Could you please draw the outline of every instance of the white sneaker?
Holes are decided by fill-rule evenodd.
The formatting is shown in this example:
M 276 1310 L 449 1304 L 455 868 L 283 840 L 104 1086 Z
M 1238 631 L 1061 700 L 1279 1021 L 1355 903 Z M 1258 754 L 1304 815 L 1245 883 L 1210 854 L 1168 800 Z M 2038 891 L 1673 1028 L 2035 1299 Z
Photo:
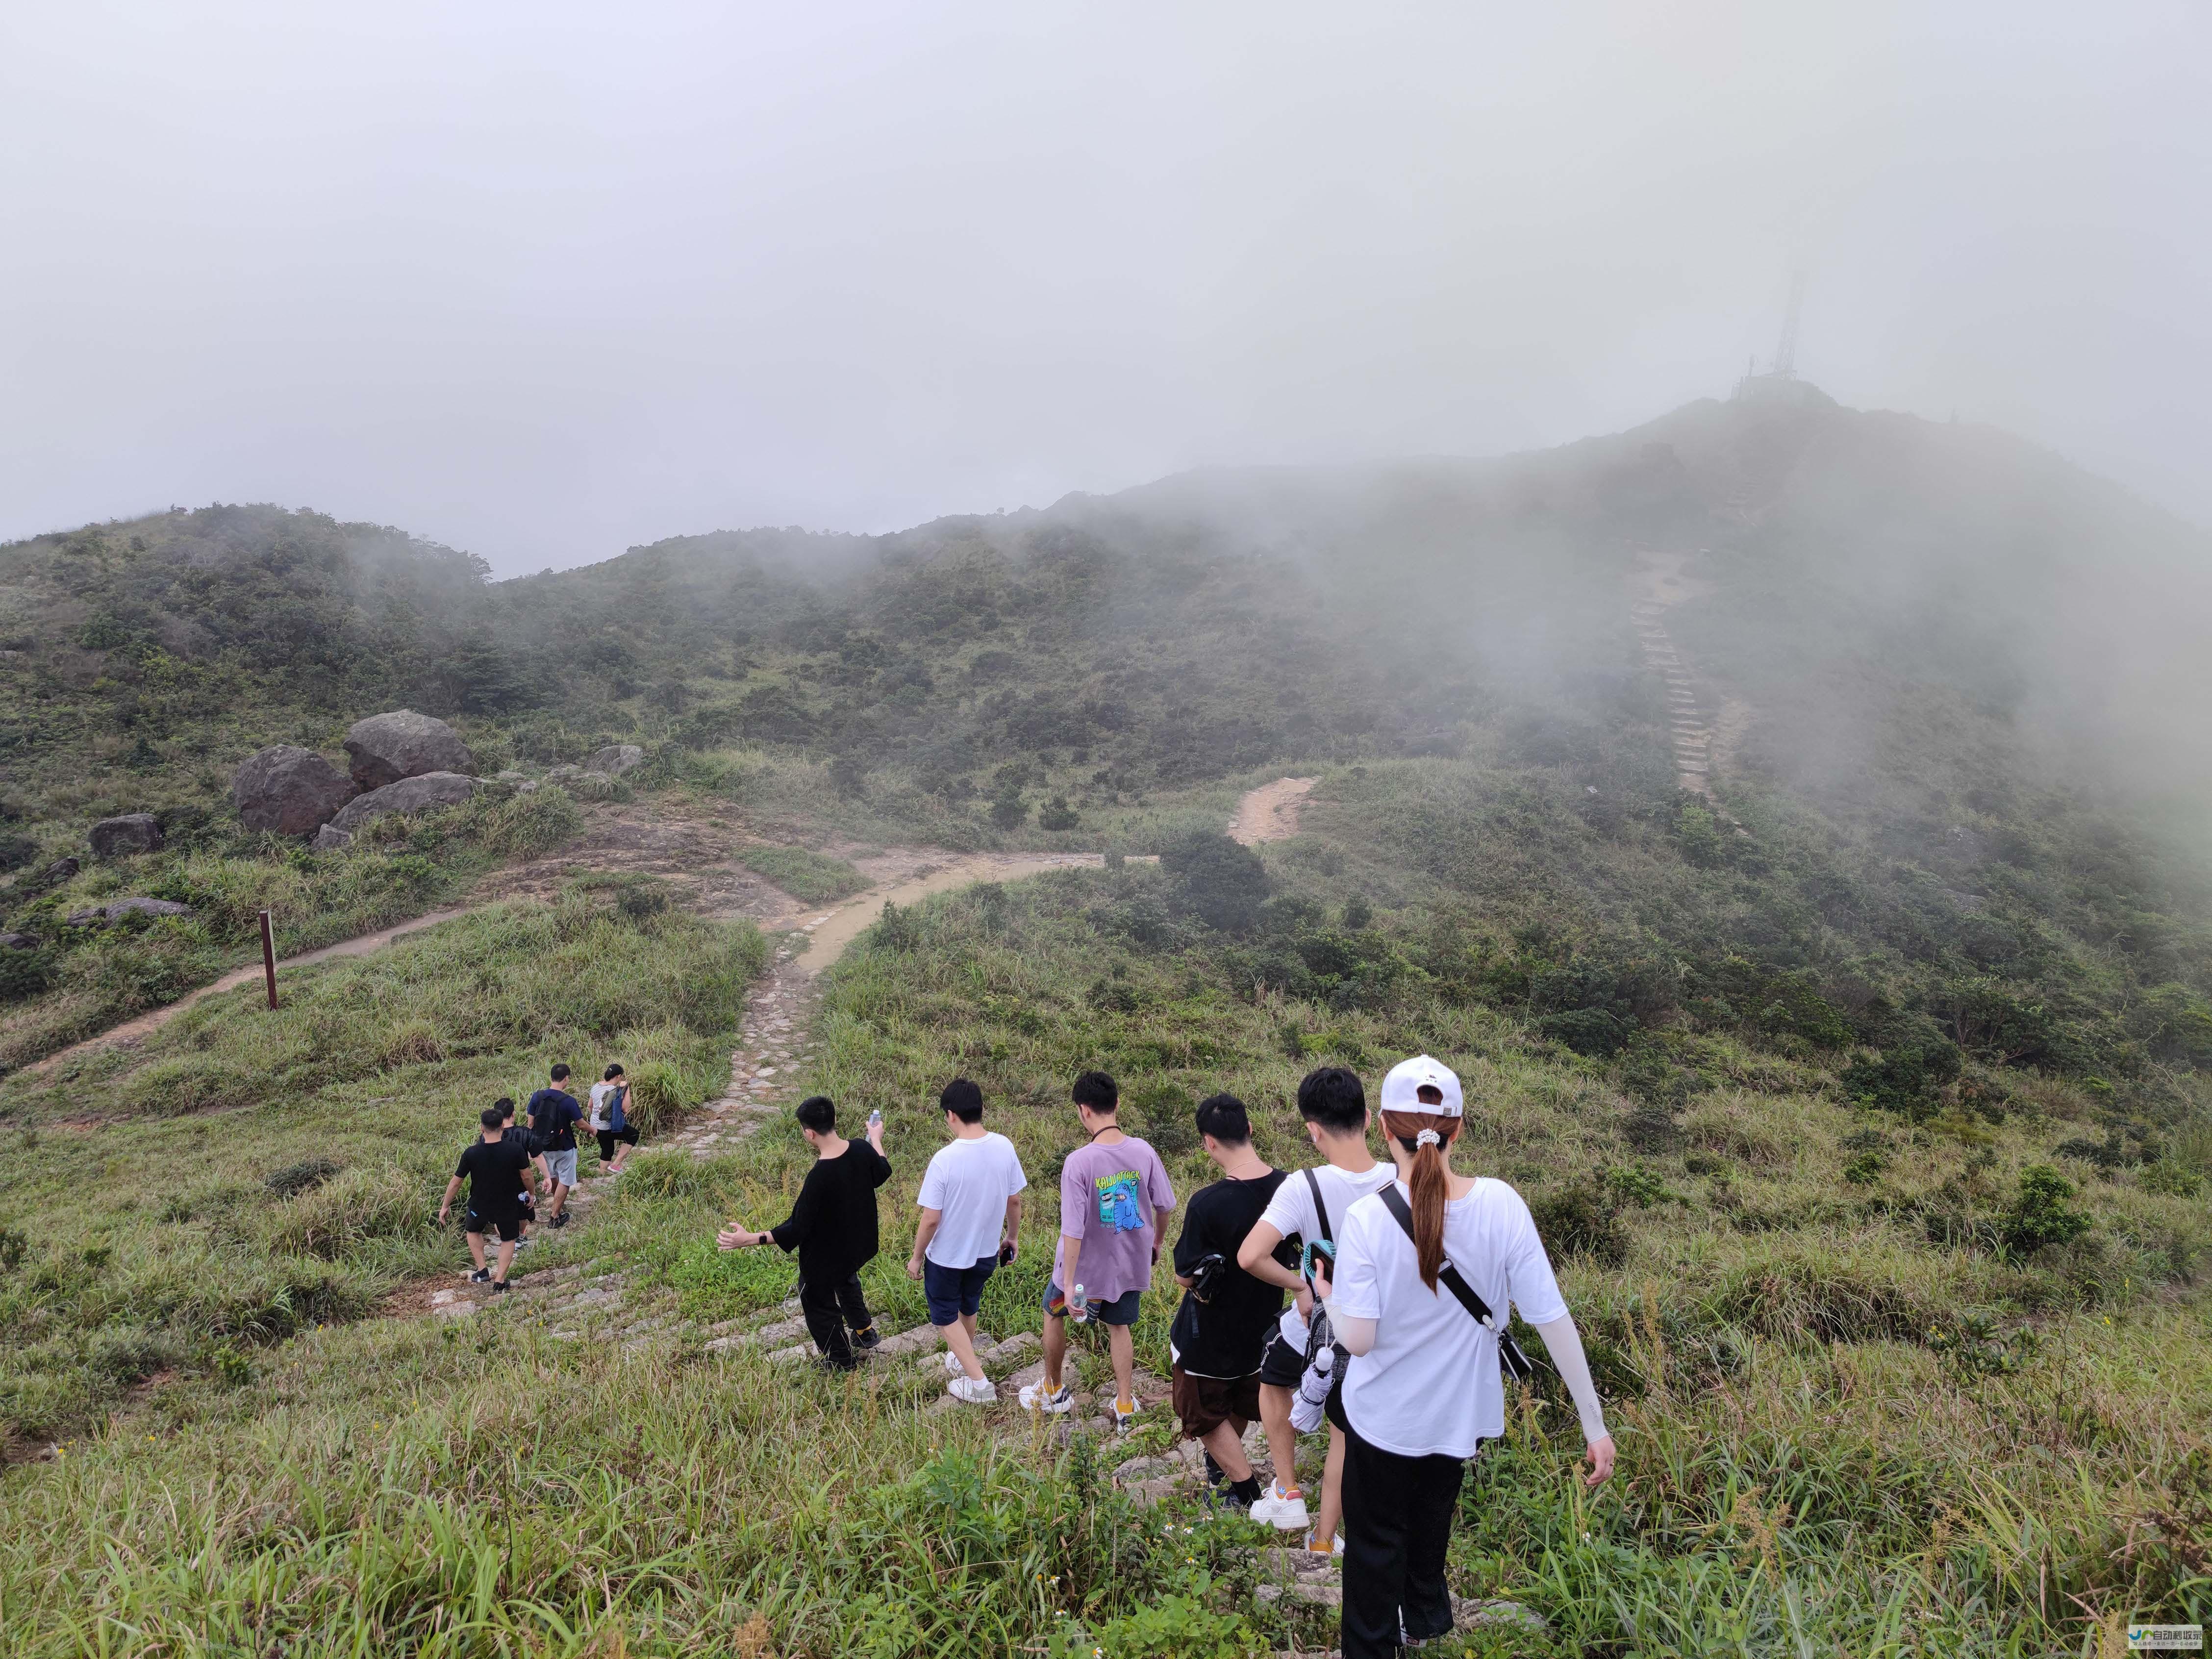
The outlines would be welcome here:
M 947 1392 L 963 1402 L 979 1405 L 994 1402 L 997 1398 L 995 1387 L 988 1378 L 974 1379 L 963 1375 L 951 1379 L 947 1385 Z
M 1019 1393 L 1018 1402 L 1024 1410 L 1042 1412 L 1051 1414 L 1065 1413 L 1072 1409 L 1074 1403 L 1072 1389 L 1064 1382 L 1057 1390 L 1047 1392 L 1042 1382 L 1024 1385 Z
M 1308 1530 L 1305 1539 L 1305 1549 L 1312 1554 L 1326 1553 L 1340 1561 L 1345 1550 L 1344 1540 L 1340 1534 L 1333 1538 L 1331 1548 L 1325 1552 L 1316 1546 L 1314 1531 Z
M 965 1376 L 964 1369 L 958 1357 L 948 1348 L 943 1352 L 941 1358 L 947 1373 L 954 1377 Z
M 1135 1425 L 1140 1407 L 1133 1401 L 1127 1410 L 1124 1411 L 1121 1401 L 1117 1396 L 1109 1403 L 1109 1413 L 1116 1433 L 1129 1431 Z
M 1250 1507 L 1250 1519 L 1287 1531 L 1309 1529 L 1311 1525 L 1308 1508 L 1302 1491 L 1296 1489 L 1285 1492 L 1279 1480 L 1273 1482 Z

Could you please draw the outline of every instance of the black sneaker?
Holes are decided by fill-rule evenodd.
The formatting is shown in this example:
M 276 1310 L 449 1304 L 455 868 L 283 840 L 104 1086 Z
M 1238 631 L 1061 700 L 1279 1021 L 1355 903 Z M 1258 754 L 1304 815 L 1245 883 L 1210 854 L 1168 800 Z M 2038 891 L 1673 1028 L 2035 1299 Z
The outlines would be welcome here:
M 470 1283 L 483 1284 L 490 1282 L 492 1275 L 488 1268 L 478 1268 L 468 1275 Z
M 864 1329 L 854 1332 L 850 1338 L 853 1347 L 861 1350 L 872 1350 L 878 1347 L 882 1340 L 881 1335 L 874 1326 L 871 1325 Z
M 570 1217 L 564 1212 L 551 1218 L 550 1225 L 556 1230 L 564 1229 L 568 1224 Z
M 505 1295 L 509 1290 L 509 1283 L 504 1279 L 492 1280 L 491 1292 L 494 1296 Z

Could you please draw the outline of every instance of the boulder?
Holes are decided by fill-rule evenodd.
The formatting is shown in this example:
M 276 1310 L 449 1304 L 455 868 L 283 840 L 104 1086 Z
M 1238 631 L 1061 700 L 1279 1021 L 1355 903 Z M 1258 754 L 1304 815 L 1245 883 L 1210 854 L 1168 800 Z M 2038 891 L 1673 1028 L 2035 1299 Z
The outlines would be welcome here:
M 585 769 L 618 778 L 643 763 L 645 756 L 641 746 L 630 744 L 606 745 L 593 752 L 584 763 Z
M 77 927 L 110 924 L 134 913 L 153 917 L 189 917 L 195 914 L 191 905 L 142 896 L 131 896 L 70 913 L 66 919 L 70 925 Z
M 401 781 L 432 774 L 473 772 L 475 757 L 453 729 L 441 720 L 410 710 L 399 710 L 372 716 L 353 724 L 343 741 L 353 779 L 365 791 L 374 791 Z
M 33 936 L 13 931 L 0 933 L 0 949 L 27 951 L 36 949 L 39 942 Z
M 358 785 L 319 754 L 295 745 L 282 744 L 262 749 L 247 758 L 234 774 L 231 793 L 241 821 L 247 829 L 305 837 L 330 819 L 358 793 Z
M 339 830 L 331 823 L 325 823 L 317 830 L 311 843 L 313 849 L 319 852 L 339 851 L 351 843 L 352 836 L 349 832 Z
M 52 863 L 40 872 L 40 879 L 43 884 L 58 884 L 73 878 L 80 871 L 79 861 L 74 857 L 66 856 Z
M 349 836 L 373 819 L 392 812 L 410 813 L 459 804 L 469 799 L 480 787 L 474 778 L 441 770 L 403 779 L 358 796 L 346 804 L 328 827 Z
M 152 813 L 136 812 L 104 819 L 93 825 L 88 838 L 92 850 L 96 856 L 108 858 L 157 851 L 164 845 L 164 836 Z

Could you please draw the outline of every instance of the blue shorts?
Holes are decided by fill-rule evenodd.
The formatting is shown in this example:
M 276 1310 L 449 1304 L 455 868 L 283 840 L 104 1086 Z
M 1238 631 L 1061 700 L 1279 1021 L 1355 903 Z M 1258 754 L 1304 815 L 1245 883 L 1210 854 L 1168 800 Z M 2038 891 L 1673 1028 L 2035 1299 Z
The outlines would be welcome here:
M 923 1282 L 931 1324 L 941 1328 L 955 1323 L 961 1316 L 976 1315 L 984 1287 L 999 1264 L 995 1255 L 981 1259 L 968 1267 L 949 1267 L 925 1260 Z
M 1091 1302 L 1088 1310 L 1091 1316 L 1106 1326 L 1133 1327 L 1139 1316 L 1142 1287 L 1131 1290 L 1111 1303 Z M 1064 1318 L 1067 1316 L 1066 1297 L 1058 1285 L 1048 1283 L 1042 1299 L 1043 1310 L 1051 1317 Z

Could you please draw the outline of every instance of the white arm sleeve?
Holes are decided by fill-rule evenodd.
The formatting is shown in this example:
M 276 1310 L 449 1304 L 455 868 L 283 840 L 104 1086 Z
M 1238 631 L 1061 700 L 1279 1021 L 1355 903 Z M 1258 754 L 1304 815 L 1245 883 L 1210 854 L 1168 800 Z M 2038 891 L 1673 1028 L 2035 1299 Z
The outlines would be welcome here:
M 1566 1384 L 1577 1408 L 1587 1444 L 1594 1444 L 1608 1435 L 1602 1414 L 1601 1407 L 1582 1343 L 1571 1316 L 1565 1314 L 1559 1318 L 1534 1326 L 1542 1337 L 1553 1363 Z

